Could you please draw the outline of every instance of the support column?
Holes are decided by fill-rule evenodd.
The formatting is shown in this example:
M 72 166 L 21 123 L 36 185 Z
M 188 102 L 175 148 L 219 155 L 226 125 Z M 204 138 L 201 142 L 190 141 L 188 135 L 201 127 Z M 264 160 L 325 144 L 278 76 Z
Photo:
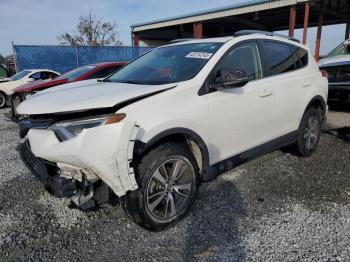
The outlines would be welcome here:
M 296 5 L 294 5 L 290 7 L 290 12 L 289 29 L 289 35 L 290 37 L 294 37 L 294 34 L 296 22 Z
M 196 38 L 203 38 L 203 29 L 202 22 L 195 22 L 197 23 L 193 23 L 193 37 Z
M 319 59 L 320 51 L 320 47 L 322 34 L 322 30 L 324 18 L 324 1 L 322 1 L 322 4 L 319 16 L 318 23 L 317 35 L 316 40 L 315 57 L 316 61 L 320 60 Z
M 139 38 L 137 34 L 135 33 L 134 32 L 133 37 L 134 46 L 139 46 Z
M 350 20 L 346 25 L 345 41 L 346 39 L 347 41 L 350 37 Z
M 310 3 L 308 2 L 306 2 L 305 5 L 304 23 L 303 36 L 303 44 L 306 44 L 307 38 L 308 27 L 309 21 L 310 5 Z

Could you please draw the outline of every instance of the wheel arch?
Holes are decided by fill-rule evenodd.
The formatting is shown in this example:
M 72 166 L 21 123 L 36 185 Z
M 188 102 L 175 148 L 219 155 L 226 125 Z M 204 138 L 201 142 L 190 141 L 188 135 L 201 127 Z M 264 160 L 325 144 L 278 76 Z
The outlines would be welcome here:
M 207 146 L 202 137 L 195 132 L 189 129 L 185 128 L 170 128 L 172 129 L 165 130 L 154 136 L 146 143 L 136 139 L 134 150 L 134 158 L 142 156 L 148 152 L 151 149 L 162 143 L 169 142 L 185 142 L 189 147 L 191 151 L 194 155 L 197 161 L 199 167 L 201 171 L 205 169 L 209 166 L 209 151 Z
M 0 90 L 0 95 L 1 93 L 4 97 L 5 98 L 4 105 L 6 108 L 7 99 L 8 101 L 9 97 L 4 91 Z
M 2 90 L 0 90 L 0 93 L 4 95 L 6 96 L 4 97 L 8 97 L 8 95 Z
M 303 116 L 308 110 L 309 109 L 313 107 L 317 109 L 321 110 L 322 114 L 322 120 L 325 120 L 326 117 L 327 107 L 326 101 L 324 99 L 321 95 L 316 95 L 310 100 L 305 110 L 304 111 Z

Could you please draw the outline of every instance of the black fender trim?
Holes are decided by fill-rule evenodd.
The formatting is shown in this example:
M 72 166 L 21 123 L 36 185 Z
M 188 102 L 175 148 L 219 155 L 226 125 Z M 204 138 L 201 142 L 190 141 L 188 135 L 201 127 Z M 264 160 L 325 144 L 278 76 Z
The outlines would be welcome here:
M 327 110 L 327 104 L 323 97 L 319 95 L 313 97 L 309 102 L 307 106 L 304 111 L 303 116 L 306 112 L 311 106 L 315 101 L 317 101 L 321 103 L 322 111 L 322 125 L 325 126 L 327 122 L 327 114 L 326 116 Z
M 201 151 L 203 164 L 202 175 L 201 173 L 202 180 L 206 181 L 205 176 L 206 170 L 208 170 L 209 164 L 209 152 L 206 144 L 202 138 L 198 134 L 191 130 L 186 128 L 173 128 L 163 131 L 152 138 L 146 143 L 143 142 L 139 140 L 136 140 L 135 143 L 134 153 L 141 154 L 153 146 L 162 139 L 172 135 L 183 135 L 190 138 L 195 142 L 196 142 L 199 147 Z
M 320 101 L 322 106 L 322 108 L 325 112 L 326 111 L 327 105 L 323 97 L 319 95 L 318 95 L 314 97 L 313 97 L 308 104 L 304 112 L 306 112 L 315 101 Z

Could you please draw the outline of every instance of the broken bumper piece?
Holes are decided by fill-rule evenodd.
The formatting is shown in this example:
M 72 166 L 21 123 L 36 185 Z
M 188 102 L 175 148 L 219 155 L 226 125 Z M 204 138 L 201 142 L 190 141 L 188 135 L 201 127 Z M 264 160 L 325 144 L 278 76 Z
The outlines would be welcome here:
M 58 175 L 57 173 L 58 167 L 53 163 L 48 162 L 35 157 L 30 148 L 28 141 L 27 141 L 19 145 L 18 149 L 21 157 L 24 163 L 28 168 L 37 178 L 45 187 L 50 193 L 59 198 L 70 197 L 74 195 L 77 191 L 77 186 L 76 182 L 72 179 L 67 179 Z

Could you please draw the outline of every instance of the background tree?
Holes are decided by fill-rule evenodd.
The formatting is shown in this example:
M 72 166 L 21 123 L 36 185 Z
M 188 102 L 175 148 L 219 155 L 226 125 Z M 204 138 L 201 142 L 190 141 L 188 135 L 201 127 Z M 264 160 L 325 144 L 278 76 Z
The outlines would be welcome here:
M 0 64 L 6 64 L 7 60 L 6 59 L 3 55 L 0 54 Z
M 7 71 L 9 75 L 10 76 L 16 73 L 15 70 L 14 57 L 11 53 L 11 55 L 4 56 L 0 54 L 0 65 L 7 70 Z
M 77 31 L 73 32 L 72 34 L 68 33 L 63 34 L 58 37 L 60 44 L 65 45 L 84 45 L 99 46 L 122 45 L 122 42 L 118 40 L 117 27 L 116 23 L 103 22 L 90 12 L 87 16 L 82 16 L 79 18 L 79 22 L 77 26 Z

